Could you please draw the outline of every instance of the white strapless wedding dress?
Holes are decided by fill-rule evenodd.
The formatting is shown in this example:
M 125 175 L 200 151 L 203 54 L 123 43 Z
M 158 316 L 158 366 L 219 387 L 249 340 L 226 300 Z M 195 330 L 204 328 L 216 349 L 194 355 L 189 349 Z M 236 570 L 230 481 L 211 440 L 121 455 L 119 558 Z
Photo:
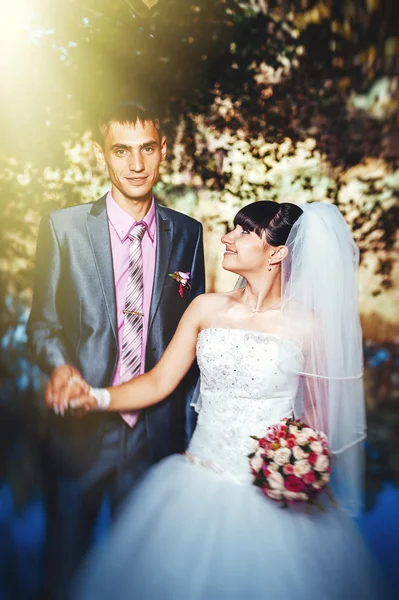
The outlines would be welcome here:
M 382 577 L 355 525 L 350 518 L 327 502 L 325 512 L 299 505 L 285 509 L 265 496 L 252 483 L 247 456 L 254 448 L 251 435 L 262 436 L 267 426 L 291 415 L 292 399 L 296 392 L 297 381 L 289 378 L 278 369 L 278 338 L 270 334 L 231 329 L 212 328 L 203 330 L 198 337 L 197 358 L 201 373 L 201 407 L 196 428 L 188 450 L 190 456 L 174 455 L 164 460 L 149 471 L 134 491 L 130 501 L 105 543 L 93 553 L 75 587 L 73 597 L 82 600 L 310 600 L 383 600 L 389 595 L 382 585 Z

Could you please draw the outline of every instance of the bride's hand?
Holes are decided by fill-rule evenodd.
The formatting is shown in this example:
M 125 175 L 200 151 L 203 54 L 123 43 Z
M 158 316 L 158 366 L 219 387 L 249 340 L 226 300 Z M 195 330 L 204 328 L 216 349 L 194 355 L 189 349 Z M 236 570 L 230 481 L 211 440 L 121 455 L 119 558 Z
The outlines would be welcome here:
M 107 411 L 111 402 L 111 395 L 107 388 L 91 388 L 91 386 L 87 392 L 83 391 L 77 396 L 69 401 L 68 407 L 72 414 L 76 414 L 80 415 L 92 411 Z
M 89 392 L 82 390 L 68 401 L 68 413 L 75 415 L 82 415 L 92 411 L 97 411 L 100 409 L 99 404 L 97 398 L 91 393 L 91 387 Z

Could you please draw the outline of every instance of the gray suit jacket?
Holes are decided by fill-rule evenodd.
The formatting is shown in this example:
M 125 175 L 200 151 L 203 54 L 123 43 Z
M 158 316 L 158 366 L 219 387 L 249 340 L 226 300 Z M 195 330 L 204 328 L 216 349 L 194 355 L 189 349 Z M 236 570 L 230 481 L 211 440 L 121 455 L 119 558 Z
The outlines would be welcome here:
M 32 308 L 27 328 L 29 340 L 36 361 L 42 371 L 50 375 L 54 367 L 66 363 L 76 366 L 86 380 L 95 388 L 111 385 L 118 356 L 115 292 L 110 238 L 105 196 L 96 202 L 63 209 L 44 217 L 41 222 L 38 237 L 36 275 Z M 146 370 L 151 369 L 160 358 L 171 339 L 181 317 L 190 301 L 204 290 L 205 284 L 202 227 L 200 223 L 182 214 L 156 204 L 157 237 L 156 265 L 150 313 L 146 353 Z M 90 414 L 82 418 L 71 417 L 58 417 L 49 411 L 48 420 L 48 438 L 51 454 L 59 467 L 73 474 L 86 470 L 95 462 L 101 443 L 106 414 Z M 185 410 L 197 378 L 197 371 L 195 365 L 184 381 L 167 400 L 146 410 L 144 414 L 149 442 L 154 461 L 184 449 Z M 187 271 L 191 273 L 191 290 L 181 298 L 177 290 L 177 282 L 166 275 L 175 271 Z

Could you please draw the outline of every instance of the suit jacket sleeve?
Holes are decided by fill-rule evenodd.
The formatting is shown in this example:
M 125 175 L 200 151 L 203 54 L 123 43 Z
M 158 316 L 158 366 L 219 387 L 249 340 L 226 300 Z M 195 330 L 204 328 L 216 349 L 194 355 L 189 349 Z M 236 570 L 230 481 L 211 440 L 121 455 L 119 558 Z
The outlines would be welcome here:
M 50 216 L 44 216 L 40 224 L 37 245 L 36 266 L 33 297 L 31 314 L 28 321 L 27 330 L 30 347 L 33 352 L 35 360 L 42 371 L 48 374 L 57 366 L 71 361 L 62 339 L 62 329 L 57 312 L 57 298 L 61 276 L 61 253 L 59 243 Z

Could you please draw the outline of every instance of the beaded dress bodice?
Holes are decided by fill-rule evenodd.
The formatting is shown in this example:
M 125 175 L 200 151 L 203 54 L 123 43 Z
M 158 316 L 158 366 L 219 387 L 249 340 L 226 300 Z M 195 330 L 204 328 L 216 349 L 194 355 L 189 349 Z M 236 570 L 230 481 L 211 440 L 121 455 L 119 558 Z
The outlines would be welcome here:
M 189 454 L 195 461 L 202 462 L 242 483 L 252 483 L 252 477 L 249 470 L 248 454 L 254 450 L 255 442 L 250 436 L 262 437 L 268 426 L 277 423 L 281 418 L 292 416 L 292 400 L 297 390 L 297 378 L 281 371 L 279 367 L 279 353 L 281 349 L 279 338 L 272 334 L 236 329 L 208 328 L 200 332 L 197 343 L 197 358 L 201 373 L 200 396 L 200 408 L 196 428 L 188 449 Z

